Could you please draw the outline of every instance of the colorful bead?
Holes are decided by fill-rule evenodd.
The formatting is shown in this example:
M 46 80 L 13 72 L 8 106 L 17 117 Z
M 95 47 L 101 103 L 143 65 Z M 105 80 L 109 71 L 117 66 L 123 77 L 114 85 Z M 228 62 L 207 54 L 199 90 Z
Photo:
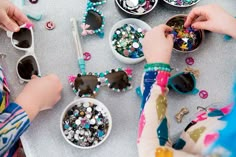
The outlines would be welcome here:
M 85 52 L 84 54 L 83 52 L 84 60 L 87 61 L 91 59 L 91 54 L 89 52 Z
M 45 24 L 45 28 L 48 30 L 53 30 L 55 28 L 55 24 L 51 21 L 49 21 Z
M 202 99 L 206 99 L 208 96 L 208 92 L 205 90 L 201 90 L 199 93 L 199 95 Z
M 186 64 L 191 65 L 195 64 L 194 63 L 194 61 L 193 57 L 187 57 L 185 60 Z

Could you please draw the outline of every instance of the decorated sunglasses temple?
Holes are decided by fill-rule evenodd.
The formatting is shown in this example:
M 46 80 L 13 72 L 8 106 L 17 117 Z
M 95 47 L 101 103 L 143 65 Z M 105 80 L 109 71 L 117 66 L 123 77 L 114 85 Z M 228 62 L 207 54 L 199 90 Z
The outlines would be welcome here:
M 75 18 L 71 18 L 70 20 L 72 24 L 72 32 L 74 39 L 77 53 L 78 61 L 78 65 L 80 69 L 80 70 L 83 74 L 85 71 L 85 62 L 84 60 L 82 48 L 79 35 L 78 30 L 77 22 Z

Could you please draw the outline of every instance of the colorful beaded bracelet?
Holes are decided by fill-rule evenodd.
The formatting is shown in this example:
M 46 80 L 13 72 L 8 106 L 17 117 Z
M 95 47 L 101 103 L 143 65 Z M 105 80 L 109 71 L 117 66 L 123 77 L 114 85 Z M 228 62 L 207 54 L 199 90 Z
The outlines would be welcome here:
M 144 70 L 145 72 L 150 71 L 160 71 L 158 70 L 163 71 L 171 72 L 171 68 L 169 64 L 163 63 L 157 62 L 159 63 L 153 63 L 147 64 L 144 66 Z

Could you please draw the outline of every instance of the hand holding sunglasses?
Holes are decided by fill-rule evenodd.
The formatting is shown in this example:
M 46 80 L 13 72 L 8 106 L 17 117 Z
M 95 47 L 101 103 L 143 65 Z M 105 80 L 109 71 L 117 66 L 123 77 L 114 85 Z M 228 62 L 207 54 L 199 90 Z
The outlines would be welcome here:
M 77 77 L 75 76 L 69 76 L 69 82 L 75 94 L 79 96 L 80 97 L 88 97 L 92 96 L 92 97 L 96 95 L 101 85 L 102 86 L 107 85 L 108 87 L 114 91 L 120 92 L 121 91 L 125 91 L 129 89 L 131 89 L 132 71 L 132 70 L 128 68 L 126 69 L 119 68 L 117 69 L 112 69 L 111 71 L 107 71 L 104 73 L 82 73 L 77 75 Z
M 103 38 L 104 36 L 104 14 L 103 16 L 102 12 L 95 8 L 96 6 L 101 5 L 106 3 L 106 0 L 88 0 L 87 4 L 87 8 L 85 13 L 83 19 L 81 27 L 83 31 L 81 34 L 84 36 L 91 34 L 96 34 L 100 37 Z
M 11 38 L 11 42 L 14 47 L 19 50 L 25 51 L 25 55 L 20 58 L 17 62 L 16 67 L 16 71 L 21 83 L 30 81 L 32 76 L 32 75 L 41 76 L 39 65 L 34 52 L 34 36 L 32 26 L 32 24 L 25 24 L 21 26 L 20 25 L 20 30 L 17 32 L 7 32 L 8 37 Z

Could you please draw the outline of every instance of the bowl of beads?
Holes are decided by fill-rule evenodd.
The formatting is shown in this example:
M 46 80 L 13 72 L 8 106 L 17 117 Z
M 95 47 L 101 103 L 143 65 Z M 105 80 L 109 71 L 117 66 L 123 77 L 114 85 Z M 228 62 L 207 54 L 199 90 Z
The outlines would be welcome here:
M 114 56 L 120 61 L 127 64 L 135 64 L 145 60 L 142 47 L 142 41 L 144 37 L 146 32 L 152 28 L 146 23 L 140 20 L 132 18 L 127 18 L 116 23 L 112 28 L 109 35 L 109 43 Z
M 181 8 L 190 7 L 198 3 L 200 0 L 162 0 L 169 5 L 170 5 L 174 7 Z
M 115 3 L 118 8 L 120 12 L 124 13 L 129 16 L 133 17 L 137 17 L 150 13 L 156 6 L 158 2 L 158 0 L 115 0 Z
M 96 147 L 102 144 L 108 137 L 111 131 L 112 125 L 112 121 L 111 116 L 109 111 L 104 104 L 99 101 L 95 99 L 89 98 L 81 98 L 76 100 L 75 100 L 68 105 L 63 112 L 61 116 L 60 123 L 60 129 L 63 136 L 66 141 L 71 145 L 77 148 L 86 149 L 88 149 Z
M 187 17 L 187 15 L 181 14 L 174 16 L 167 21 L 166 24 L 174 29 L 173 30 L 171 33 L 174 35 L 174 47 L 173 49 L 178 52 L 187 53 L 193 52 L 197 50 L 202 43 L 204 38 L 204 31 L 202 30 L 198 30 L 191 27 L 192 26 L 185 28 L 184 25 L 185 20 Z

